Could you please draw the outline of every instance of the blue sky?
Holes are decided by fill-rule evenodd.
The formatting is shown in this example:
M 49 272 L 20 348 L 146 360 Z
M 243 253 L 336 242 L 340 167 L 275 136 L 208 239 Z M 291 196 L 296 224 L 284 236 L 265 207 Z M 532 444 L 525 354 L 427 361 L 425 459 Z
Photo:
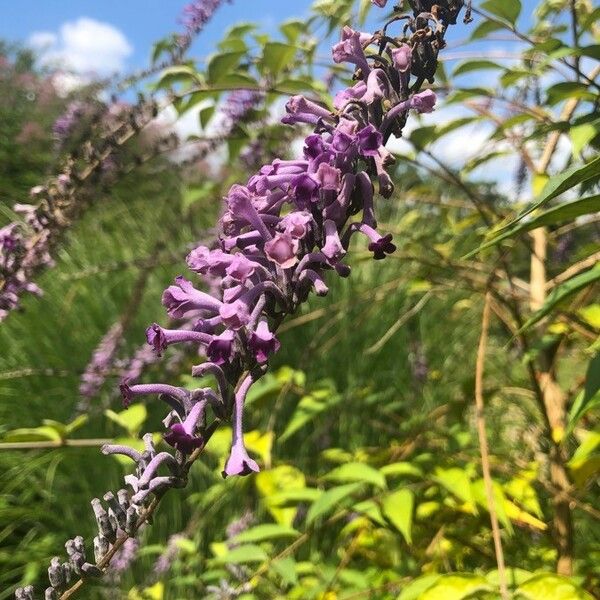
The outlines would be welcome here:
M 27 43 L 35 43 L 47 60 L 61 61 L 66 59 L 76 71 L 108 75 L 118 71 L 127 73 L 148 66 L 150 50 L 155 41 L 181 28 L 178 19 L 182 9 L 189 0 L 22 0 L 18 2 L 4 2 L 0 24 L 0 38 Z M 230 3 L 225 2 L 194 44 L 190 55 L 197 58 L 209 55 L 228 27 L 236 22 L 249 21 L 257 23 L 265 30 L 272 31 L 286 18 L 308 16 L 312 0 L 234 0 Z M 507 40 L 510 36 L 505 32 L 491 42 L 463 45 L 480 18 L 476 17 L 476 22 L 467 29 L 462 25 L 451 29 L 449 36 L 449 46 L 442 54 L 443 60 L 459 59 L 465 51 L 484 57 L 503 56 L 498 61 L 510 66 L 511 60 L 505 56 L 518 53 L 519 44 Z M 477 123 L 444 138 L 444 144 L 435 150 L 452 165 L 459 159 L 466 160 L 471 152 L 485 151 L 490 129 Z M 442 103 L 433 115 L 426 115 L 425 124 L 439 123 L 465 115 L 468 109 L 455 105 L 445 109 Z M 461 82 L 467 85 L 496 85 L 498 76 L 497 70 L 467 74 Z M 515 168 L 514 157 L 504 157 L 495 166 L 499 179 L 511 179 L 510 175 Z M 522 0 L 523 8 L 519 25 L 526 30 L 538 0 Z M 371 22 L 364 29 L 373 31 L 378 25 L 375 21 L 386 13 L 373 11 Z M 197 117 L 192 119 L 197 127 Z
M 57 35 L 61 44 L 61 30 L 69 23 L 78 23 L 83 18 L 109 25 L 122 33 L 131 51 L 124 57 L 123 66 L 128 70 L 147 66 L 150 49 L 155 41 L 180 28 L 178 18 L 186 0 L 21 0 L 4 4 L 0 21 L 0 37 L 7 40 L 25 42 L 35 33 L 48 33 Z M 226 3 L 219 9 L 194 46 L 194 54 L 201 56 L 208 54 L 228 26 L 234 22 L 246 20 L 262 23 L 268 30 L 276 23 L 288 17 L 307 15 L 312 0 L 296 0 L 289 2 L 278 0 L 236 0 L 233 4 Z
M 54 45 L 55 54 L 64 51 L 76 51 L 87 44 L 90 55 L 95 55 L 92 66 L 101 64 L 100 52 L 95 49 L 103 42 L 116 44 L 116 56 L 107 57 L 106 70 L 115 65 L 127 71 L 147 66 L 150 49 L 154 41 L 179 28 L 178 17 L 187 0 L 22 0 L 18 2 L 6 2 L 2 9 L 2 18 L 0 22 L 0 37 L 9 40 L 25 42 L 33 35 L 43 33 L 55 36 Z M 231 3 L 225 2 L 194 45 L 193 52 L 196 56 L 207 56 L 226 28 L 234 22 L 248 20 L 261 23 L 267 31 L 286 18 L 307 16 L 312 0 L 236 0 Z M 98 22 L 112 28 L 123 37 L 119 40 L 110 36 L 108 30 L 89 29 L 89 22 Z M 532 0 L 523 0 L 522 21 L 526 22 L 536 3 Z M 64 37 L 75 38 L 75 46 L 65 41 Z M 463 36 L 464 32 L 453 31 L 450 37 Z M 52 38 L 48 35 L 43 40 L 48 44 Z M 85 56 L 79 61 L 85 64 Z

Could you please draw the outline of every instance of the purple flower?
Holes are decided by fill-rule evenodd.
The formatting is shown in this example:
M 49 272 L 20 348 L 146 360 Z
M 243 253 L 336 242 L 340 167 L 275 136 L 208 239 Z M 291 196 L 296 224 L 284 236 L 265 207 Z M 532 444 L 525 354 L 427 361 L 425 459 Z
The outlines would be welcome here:
M 147 343 L 153 347 L 159 357 L 167 347 L 172 344 L 184 342 L 194 342 L 202 344 L 207 344 L 211 341 L 211 336 L 205 333 L 187 330 L 181 330 L 175 329 L 171 330 L 162 328 L 155 323 L 146 329 L 146 335 Z
M 200 437 L 193 436 L 186 432 L 184 425 L 180 423 L 171 425 L 169 431 L 163 437 L 164 441 L 184 454 L 191 454 L 195 449 L 200 448 L 204 445 L 204 440 Z
M 260 363 L 265 363 L 268 359 L 269 355 L 278 351 L 280 347 L 280 343 L 274 335 L 270 331 L 266 320 L 261 320 L 256 328 L 252 333 L 248 341 L 249 347 L 256 359 Z
M 280 223 L 280 227 L 282 227 L 284 232 L 288 234 L 295 239 L 303 239 L 307 234 L 309 230 L 309 225 L 313 220 L 311 214 L 305 211 L 297 211 L 290 213 L 281 219 Z
M 318 168 L 316 175 L 316 177 L 320 184 L 322 190 L 327 191 L 338 191 L 341 185 L 341 174 L 340 170 L 325 163 L 321 163 Z
M 231 361 L 233 355 L 234 345 L 234 333 L 226 329 L 222 334 L 213 337 L 207 348 L 207 355 L 208 359 L 217 365 L 221 365 Z
M 200 436 L 194 435 L 199 422 L 203 419 L 207 400 L 203 398 L 196 401 L 183 422 L 171 425 L 168 433 L 163 436 L 163 439 L 169 444 L 184 454 L 191 454 L 195 449 L 203 447 L 204 443 L 204 439 Z
M 412 107 L 420 113 L 431 113 L 434 109 L 437 98 L 435 93 L 431 90 L 427 89 L 412 96 L 410 102 Z
M 237 300 L 231 303 L 226 303 L 222 304 L 220 309 L 219 314 L 225 326 L 233 330 L 237 330 L 247 325 L 250 319 L 250 315 L 247 304 L 241 300 Z
M 359 131 L 357 135 L 360 151 L 363 156 L 375 156 L 379 154 L 379 150 L 383 143 L 383 137 L 380 131 L 377 130 L 373 125 L 369 124 L 364 128 Z
M 176 318 L 181 318 L 190 311 L 203 309 L 215 312 L 219 310 L 221 303 L 208 294 L 195 289 L 191 283 L 180 275 L 174 280 L 177 284 L 166 289 L 162 297 L 162 303 L 167 308 L 169 316 Z
M 229 458 L 222 473 L 223 477 L 238 475 L 247 475 L 253 472 L 261 471 L 256 462 L 249 457 L 244 444 L 242 423 L 244 402 L 248 391 L 253 382 L 252 376 L 248 375 L 243 381 L 236 392 L 234 404 L 233 418 L 232 444 Z
M 292 181 L 293 191 L 296 199 L 299 205 L 307 208 L 313 200 L 317 197 L 319 182 L 315 180 L 315 178 L 309 174 L 304 173 L 293 178 Z
M 265 253 L 269 259 L 284 269 L 294 266 L 298 261 L 297 253 L 298 249 L 298 240 L 293 238 L 288 232 L 284 233 L 278 233 L 268 242 L 264 245 Z
M 342 29 L 342 41 L 333 46 L 333 59 L 335 63 L 348 62 L 352 63 L 362 70 L 363 77 L 368 76 L 370 69 L 361 44 L 361 34 L 347 26 Z M 369 40 L 373 36 L 368 36 Z
M 391 51 L 393 63 L 396 69 L 401 73 L 405 73 L 409 72 L 411 67 L 412 61 L 412 51 L 411 47 L 407 44 L 402 43 L 399 47 L 395 48 Z
M 368 249 L 374 253 L 374 259 L 379 260 L 384 259 L 388 254 L 392 254 L 396 250 L 396 246 L 391 242 L 392 238 L 392 234 L 388 234 L 380 237 L 377 241 L 372 242 L 368 245 Z

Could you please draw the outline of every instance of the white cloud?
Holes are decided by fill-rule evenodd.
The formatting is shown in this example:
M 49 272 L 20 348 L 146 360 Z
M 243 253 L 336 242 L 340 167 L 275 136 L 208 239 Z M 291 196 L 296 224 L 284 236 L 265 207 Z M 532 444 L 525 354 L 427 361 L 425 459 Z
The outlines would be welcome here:
M 62 67 L 80 74 L 94 74 L 103 76 L 123 71 L 126 59 L 133 52 L 133 48 L 123 33 L 112 25 L 94 20 L 86 17 L 82 17 L 74 21 L 65 22 L 57 33 L 45 31 L 35 32 L 29 37 L 29 44 L 39 52 L 41 63 L 48 66 Z

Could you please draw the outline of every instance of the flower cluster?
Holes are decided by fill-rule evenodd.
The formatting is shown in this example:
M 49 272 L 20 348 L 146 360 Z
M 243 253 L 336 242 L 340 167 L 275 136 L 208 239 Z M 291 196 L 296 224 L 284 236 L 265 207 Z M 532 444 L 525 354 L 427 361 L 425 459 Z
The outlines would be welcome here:
M 247 475 L 260 469 L 247 452 L 243 440 L 243 414 L 245 399 L 253 383 L 265 372 L 268 360 L 281 346 L 275 334 L 283 318 L 296 310 L 313 290 L 318 296 L 327 294 L 326 274 L 350 275 L 350 268 L 344 261 L 353 235 L 364 235 L 376 261 L 395 251 L 391 235 L 378 233 L 375 215 L 373 180 L 382 196 L 389 199 L 394 189 L 388 170 L 394 159 L 384 146 L 391 133 L 400 133 L 410 109 L 423 113 L 433 110 L 436 96 L 430 91 L 417 91 L 429 72 L 419 53 L 429 44 L 429 56 L 442 46 L 446 28 L 457 16 L 449 11 L 417 12 L 408 21 L 408 35 L 393 39 L 384 31 L 371 36 L 345 27 L 340 42 L 333 47 L 333 60 L 354 65 L 356 84 L 336 95 L 334 112 L 300 95 L 289 99 L 284 123 L 313 125 L 313 132 L 306 137 L 302 157 L 297 160 L 276 160 L 262 168 L 243 185 L 233 185 L 225 199 L 226 208 L 220 220 L 218 242 L 212 247 L 198 246 L 186 257 L 189 271 L 218 284 L 207 294 L 181 275 L 164 292 L 162 301 L 170 317 L 178 319 L 194 313 L 197 318 L 190 329 L 166 329 L 155 323 L 146 330 L 147 342 L 159 357 L 175 344 L 192 344 L 206 360 L 191 369 L 193 377 L 213 376 L 216 388 L 185 389 L 162 383 L 140 384 L 125 380 L 120 387 L 126 407 L 139 396 L 155 394 L 169 406 L 163 439 L 175 452 L 156 452 L 150 433 L 144 436 L 146 450 L 142 453 L 125 446 L 104 446 L 103 453 L 128 455 L 136 464 L 135 472 L 124 479 L 133 492 L 120 491 L 117 498 L 107 495 L 108 514 L 98 499 L 93 502 L 99 529 L 100 556 L 110 556 L 108 545 L 116 543 L 121 533 L 133 537 L 146 516 L 143 509 L 170 488 L 186 485 L 187 471 L 220 422 L 233 419 L 231 450 L 222 476 Z M 216 419 L 207 425 L 207 409 L 210 405 Z
M 189 44 L 192 38 L 200 32 L 211 18 L 217 9 L 223 4 L 223 0 L 196 0 L 188 4 L 183 9 L 181 19 L 186 31 L 185 35 L 181 41 L 181 45 Z

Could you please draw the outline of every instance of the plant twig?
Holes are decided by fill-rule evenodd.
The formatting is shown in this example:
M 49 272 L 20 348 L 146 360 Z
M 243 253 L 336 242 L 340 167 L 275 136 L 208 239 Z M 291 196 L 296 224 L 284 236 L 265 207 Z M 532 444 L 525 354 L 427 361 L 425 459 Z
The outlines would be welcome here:
M 481 334 L 477 355 L 475 381 L 476 420 L 481 458 L 484 483 L 492 529 L 499 580 L 500 593 L 503 600 L 509 600 L 504 557 L 494 496 L 493 484 L 491 476 L 484 410 L 483 387 L 483 380 L 485 357 L 490 319 L 490 293 L 486 292 L 485 301 L 482 319 Z

